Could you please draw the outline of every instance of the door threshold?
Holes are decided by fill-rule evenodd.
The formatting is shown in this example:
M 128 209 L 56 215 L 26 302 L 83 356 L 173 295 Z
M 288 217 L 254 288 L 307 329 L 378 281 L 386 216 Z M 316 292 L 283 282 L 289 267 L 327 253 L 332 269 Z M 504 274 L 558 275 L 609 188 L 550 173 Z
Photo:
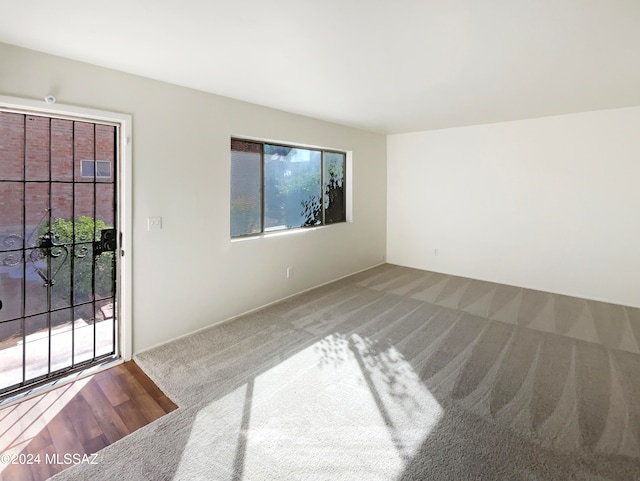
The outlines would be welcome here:
M 89 366 L 83 369 L 76 370 L 57 378 L 46 381 L 31 388 L 23 390 L 14 394 L 10 394 L 6 398 L 0 399 L 0 410 L 7 407 L 45 393 L 65 385 L 96 374 L 107 369 L 114 367 L 124 362 L 121 356 L 116 358 L 108 359 L 103 362 Z

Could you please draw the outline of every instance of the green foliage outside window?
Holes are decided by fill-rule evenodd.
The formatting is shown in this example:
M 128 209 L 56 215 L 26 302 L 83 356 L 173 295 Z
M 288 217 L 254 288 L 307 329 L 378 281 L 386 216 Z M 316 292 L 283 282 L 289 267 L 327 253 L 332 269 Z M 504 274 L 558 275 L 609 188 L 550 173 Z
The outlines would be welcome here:
M 93 269 L 95 264 L 95 293 L 103 298 L 113 295 L 113 270 L 114 252 L 105 252 L 93 258 L 93 241 L 100 239 L 101 231 L 110 228 L 101 220 L 94 221 L 92 217 L 82 216 L 77 218 L 75 222 L 62 218 L 55 219 L 50 226 L 43 224 L 39 230 L 40 239 L 46 236 L 49 231 L 53 234 L 54 247 L 41 247 L 42 254 L 46 259 L 50 251 L 58 256 L 51 256 L 51 273 L 54 283 L 52 287 L 56 299 L 64 304 L 85 302 L 91 300 L 93 291 L 92 286 Z M 73 289 L 74 297 L 72 301 L 69 289 L 71 283 L 72 265 L 71 256 L 73 256 Z M 66 246 L 66 249 L 54 246 Z M 64 255 L 65 250 L 68 254 Z

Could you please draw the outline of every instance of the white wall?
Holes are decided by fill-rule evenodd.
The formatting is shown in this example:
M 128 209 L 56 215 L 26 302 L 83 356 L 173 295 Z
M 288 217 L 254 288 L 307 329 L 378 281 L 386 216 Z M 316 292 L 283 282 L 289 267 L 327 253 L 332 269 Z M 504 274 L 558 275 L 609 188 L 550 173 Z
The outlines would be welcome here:
M 640 106 L 511 122 L 389 136 L 387 140 L 388 176 L 388 262 L 452 274 L 640 307 Z
M 0 95 L 37 99 L 53 93 L 60 103 L 132 114 L 133 121 L 133 252 L 127 254 L 133 257 L 133 331 L 134 353 L 289 295 L 382 262 L 386 247 L 386 164 L 385 137 L 118 72 L 6 45 L 0 44 Z M 230 190 L 229 141 L 232 134 L 353 151 L 353 223 L 258 238 L 231 243 L 229 235 L 230 216 L 229 207 Z M 163 231 L 148 232 L 145 225 L 147 216 L 163 216 Z M 287 266 L 294 266 L 294 278 L 286 279 Z

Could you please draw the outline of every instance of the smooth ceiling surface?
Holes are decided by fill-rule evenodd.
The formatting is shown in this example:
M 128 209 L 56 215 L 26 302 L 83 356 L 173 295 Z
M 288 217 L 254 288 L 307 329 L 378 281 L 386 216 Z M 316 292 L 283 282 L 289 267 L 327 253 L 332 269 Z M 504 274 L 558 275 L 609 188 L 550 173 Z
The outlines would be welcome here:
M 337 0 L 112 0 L 105 2 L 78 0 L 0 0 L 0 42 L 16 45 L 288 111 L 382 133 L 394 133 L 450 127 L 584 111 L 640 105 L 640 0 Z

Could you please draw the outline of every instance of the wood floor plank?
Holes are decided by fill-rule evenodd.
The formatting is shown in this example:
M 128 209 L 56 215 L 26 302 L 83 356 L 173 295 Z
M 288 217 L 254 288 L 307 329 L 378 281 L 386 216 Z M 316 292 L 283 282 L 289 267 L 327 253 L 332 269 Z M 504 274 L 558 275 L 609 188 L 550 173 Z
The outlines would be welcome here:
M 129 363 L 125 363 L 126 368 L 154 400 L 164 409 L 166 414 L 176 409 L 177 407 L 158 387 L 134 361 Z
M 139 383 L 136 378 L 132 377 L 129 372 L 119 374 L 118 377 L 119 384 L 125 389 L 130 399 L 137 408 L 147 420 L 148 423 L 160 417 L 166 413 Z
M 95 374 L 78 391 L 72 391 L 68 385 L 0 410 L 0 420 L 3 420 L 1 436 L 12 436 L 10 446 L 25 446 L 19 454 L 35 456 L 39 455 L 40 462 L 27 465 L 0 465 L 0 481 L 43 481 L 69 466 L 47 461 L 63 460 L 65 454 L 92 454 L 173 410 L 178 408 L 134 362 L 130 361 Z M 17 428 L 23 431 L 13 440 Z
M 118 383 L 115 376 L 121 371 L 121 366 L 115 366 L 113 372 L 108 376 L 101 376 L 98 374 L 94 379 L 98 384 L 109 401 L 112 406 L 116 406 L 130 400 L 128 395 Z
M 73 410 L 74 414 L 70 419 L 78 436 L 80 442 L 84 443 L 86 441 L 93 439 L 101 434 L 101 429 L 97 422 L 93 411 L 83 397 L 79 396 L 76 396 L 69 402 L 68 407 Z M 90 388 L 91 384 L 90 382 L 85 388 L 86 389 Z
M 140 409 L 131 400 L 114 407 L 122 419 L 128 427 L 132 428 L 133 431 L 148 424 L 149 422 Z
M 100 434 L 100 435 L 90 440 L 84 442 L 85 452 L 92 454 L 97 452 L 110 444 L 111 444 L 107 438 L 104 434 Z
M 80 394 L 92 408 L 97 422 L 100 427 L 102 432 L 109 442 L 112 443 L 133 432 L 127 427 L 100 388 L 96 385 L 96 389 L 90 389 L 80 393 Z
M 11 464 L 5 468 L 2 472 L 1 477 L 2 481 L 37 481 L 40 479 L 47 479 L 46 477 L 42 478 L 34 478 L 32 474 L 32 470 L 30 466 L 28 466 L 17 464 Z
M 34 480 L 35 481 L 39 481 L 43 479 L 47 479 L 57 473 L 63 470 L 64 466 L 47 462 L 47 460 L 58 454 L 55 449 L 52 443 L 44 449 L 32 454 L 40 454 L 40 463 L 30 466 L 31 470 L 31 474 Z
M 48 423 L 48 429 L 51 435 L 52 443 L 57 452 L 61 453 L 80 454 L 84 454 L 84 448 L 79 440 L 71 419 L 74 414 L 72 411 L 67 411 L 63 410 Z
M 49 446 L 52 446 L 53 444 L 49 430 L 46 425 L 38 434 L 38 435 L 31 439 L 27 447 L 28 451 L 32 453 L 37 453 L 45 449 Z

